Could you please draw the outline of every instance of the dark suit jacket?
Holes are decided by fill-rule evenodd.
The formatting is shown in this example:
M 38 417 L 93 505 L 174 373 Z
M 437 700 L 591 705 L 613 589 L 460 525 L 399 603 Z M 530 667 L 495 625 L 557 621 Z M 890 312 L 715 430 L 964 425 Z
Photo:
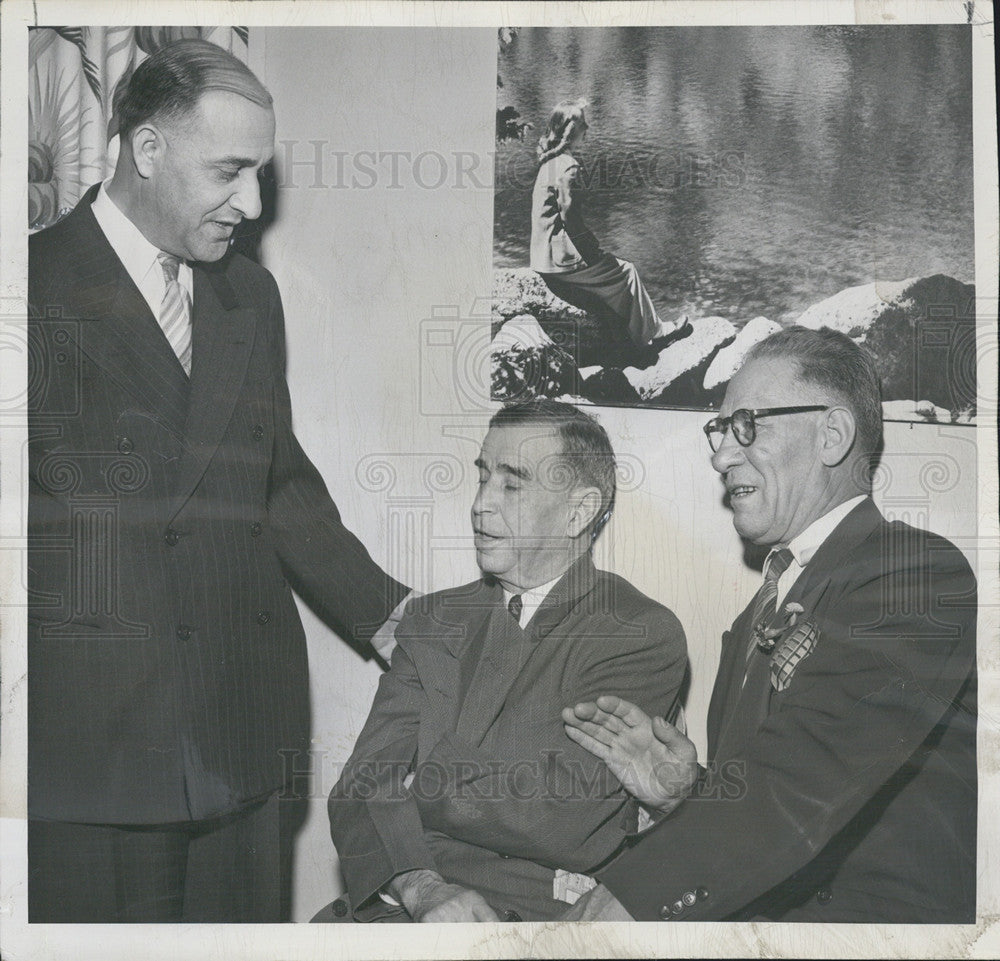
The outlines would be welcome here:
M 342 523 L 319 475 L 294 439 L 284 367 L 283 315 L 276 285 L 268 272 L 233 251 L 216 264 L 194 265 L 193 374 L 189 382 L 150 310 L 105 238 L 90 209 L 96 187 L 67 218 L 30 239 L 29 766 L 29 812 L 32 817 L 86 822 L 155 823 L 212 818 L 275 790 L 305 761 L 292 755 L 308 746 L 309 714 L 305 639 L 286 576 L 342 634 L 362 646 L 404 595 Z
M 666 713 L 675 701 L 687 665 L 682 627 L 670 611 L 644 596 L 621 577 L 595 570 L 587 555 L 559 580 L 523 632 L 503 607 L 501 587 L 483 580 L 413 601 L 397 630 L 391 670 L 383 676 L 367 722 L 329 802 L 332 833 L 357 920 L 371 920 L 390 911 L 375 893 L 395 875 L 416 868 L 436 869 L 448 880 L 478 890 L 499 913 L 512 908 L 525 920 L 552 918 L 568 906 L 553 898 L 554 868 L 587 872 L 612 854 L 635 825 L 636 807 L 602 763 L 565 737 L 561 707 L 604 693 L 628 694 L 651 713 Z M 408 790 L 403 781 L 411 771 L 414 779 Z
M 821 546 L 782 603 L 800 603 L 802 619 L 820 630 L 814 651 L 798 663 L 787 689 L 778 693 L 764 670 L 763 683 L 742 685 L 750 616 L 748 607 L 726 635 L 709 715 L 710 768 L 698 791 L 611 865 L 600 878 L 636 919 L 724 920 L 761 917 L 789 921 L 911 922 L 972 922 L 975 917 L 977 792 L 975 670 L 976 587 L 963 555 L 949 541 L 898 522 L 887 523 L 868 499 L 852 511 Z

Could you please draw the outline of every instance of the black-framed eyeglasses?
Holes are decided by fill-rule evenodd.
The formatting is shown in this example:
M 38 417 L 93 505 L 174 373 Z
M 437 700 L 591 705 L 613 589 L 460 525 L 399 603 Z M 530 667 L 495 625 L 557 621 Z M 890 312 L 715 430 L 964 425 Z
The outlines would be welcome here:
M 756 438 L 756 418 L 788 414 L 829 410 L 829 405 L 806 405 L 758 409 L 737 409 L 728 417 L 716 417 L 709 421 L 703 428 L 713 452 L 717 452 L 727 431 L 731 428 L 735 439 L 743 447 L 749 447 Z

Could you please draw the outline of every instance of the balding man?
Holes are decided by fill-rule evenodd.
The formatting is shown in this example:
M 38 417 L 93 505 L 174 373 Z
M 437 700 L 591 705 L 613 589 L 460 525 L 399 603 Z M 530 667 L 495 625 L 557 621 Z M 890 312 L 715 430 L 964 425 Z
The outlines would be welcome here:
M 370 654 L 369 639 L 405 594 L 342 524 L 323 482 L 292 434 L 280 297 L 271 274 L 229 248 L 234 228 L 262 211 L 258 176 L 272 155 L 275 126 L 270 94 L 244 64 L 212 43 L 191 39 L 161 49 L 136 68 L 118 110 L 120 153 L 113 179 L 93 188 L 62 222 L 31 238 L 29 272 L 32 354 L 40 364 L 30 403 L 29 611 L 29 916 L 31 921 L 276 921 L 284 919 L 287 849 L 280 844 L 278 795 L 309 740 L 306 644 L 287 578 L 341 634 Z

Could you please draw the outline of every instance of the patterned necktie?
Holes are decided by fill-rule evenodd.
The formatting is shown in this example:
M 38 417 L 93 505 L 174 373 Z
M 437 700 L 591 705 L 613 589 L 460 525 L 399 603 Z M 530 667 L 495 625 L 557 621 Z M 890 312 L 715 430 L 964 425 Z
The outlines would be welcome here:
M 508 611 L 513 619 L 519 624 L 523 606 L 521 595 L 512 595 L 507 606 Z
M 161 252 L 156 256 L 163 270 L 166 287 L 160 310 L 159 322 L 163 331 L 186 373 L 190 376 L 191 368 L 192 337 L 191 326 L 191 302 L 187 291 L 178 279 L 180 261 L 176 256 Z
M 787 569 L 793 558 L 792 552 L 787 548 L 782 548 L 770 554 L 763 583 L 755 596 L 752 616 L 750 622 L 751 634 L 746 653 L 746 660 L 749 661 L 757 646 L 758 636 L 757 628 L 762 622 L 766 623 L 772 620 L 776 612 L 776 601 L 778 590 L 778 580 Z

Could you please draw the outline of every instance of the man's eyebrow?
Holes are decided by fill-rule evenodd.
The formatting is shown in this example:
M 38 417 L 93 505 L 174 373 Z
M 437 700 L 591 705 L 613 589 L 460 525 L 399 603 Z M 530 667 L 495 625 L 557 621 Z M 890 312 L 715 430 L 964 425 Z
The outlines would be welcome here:
M 522 480 L 531 480 L 531 472 L 525 469 L 502 462 L 496 465 L 495 470 L 504 473 L 509 474 Z M 489 471 L 490 469 L 480 456 L 474 462 L 474 466 L 479 469 Z
M 532 475 L 529 470 L 502 462 L 497 465 L 497 470 L 501 471 L 523 480 L 530 480 Z
M 233 156 L 226 156 L 212 161 L 213 164 L 219 166 L 227 166 L 248 167 L 256 166 L 260 161 L 256 158 L 252 158 Z M 265 161 L 263 166 L 270 161 Z

